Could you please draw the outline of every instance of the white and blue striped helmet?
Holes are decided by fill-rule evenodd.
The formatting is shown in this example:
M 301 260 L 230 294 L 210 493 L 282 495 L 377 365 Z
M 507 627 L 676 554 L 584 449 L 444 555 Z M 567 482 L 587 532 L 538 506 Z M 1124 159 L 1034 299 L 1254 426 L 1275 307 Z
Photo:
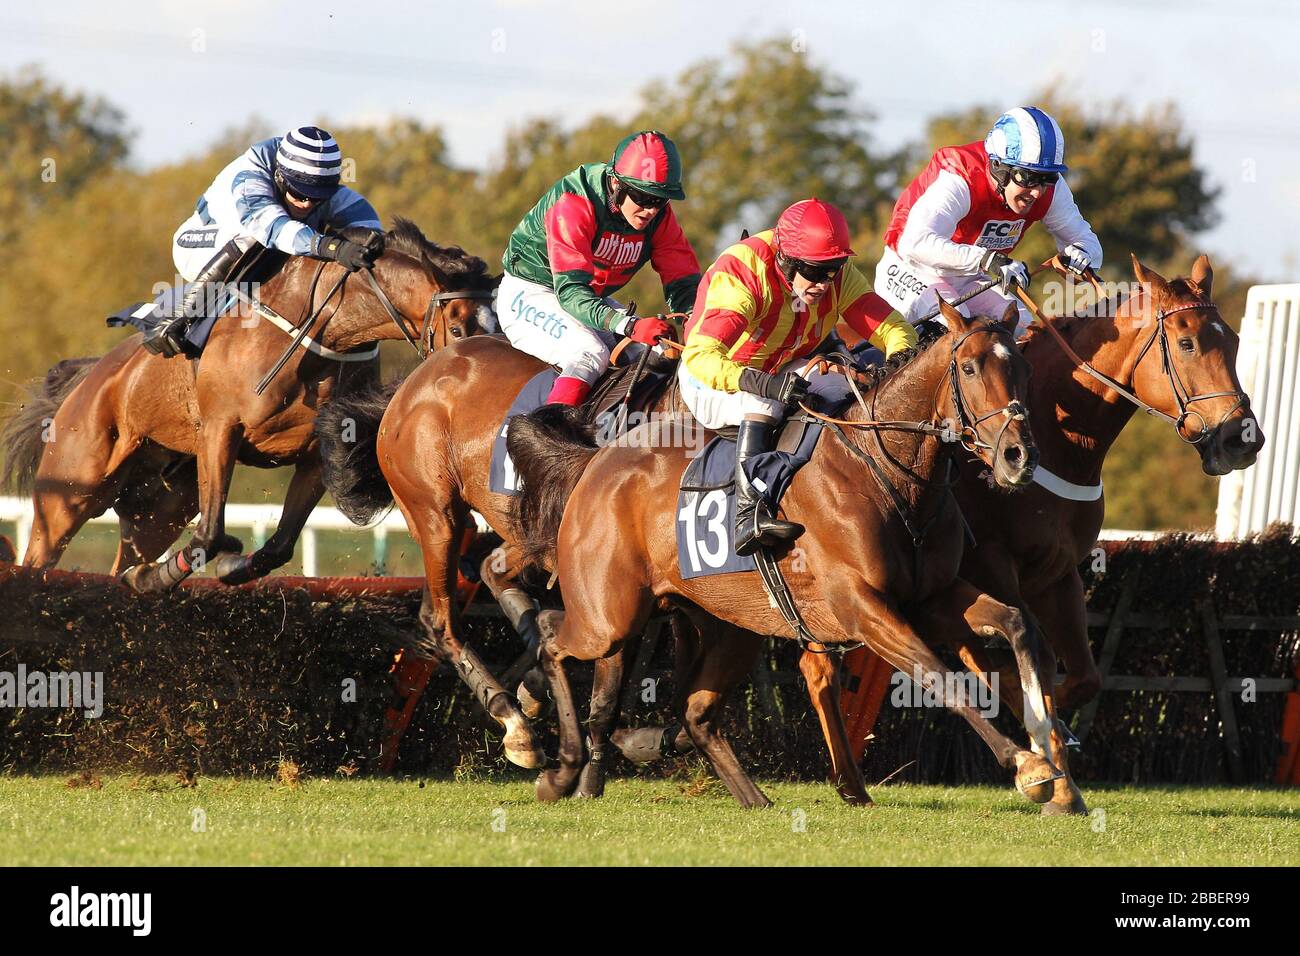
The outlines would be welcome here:
M 1000 116 L 987 136 L 985 142 L 986 151 L 990 158 L 1010 166 L 1048 173 L 1063 173 L 1068 170 L 1064 160 L 1064 138 L 1058 123 L 1046 112 L 1034 107 L 1022 107 L 1010 110 Z
M 295 193 L 319 199 L 327 199 L 335 193 L 341 181 L 342 161 L 340 149 L 331 134 L 315 126 L 306 126 L 288 131 L 281 140 L 276 153 L 276 168 Z

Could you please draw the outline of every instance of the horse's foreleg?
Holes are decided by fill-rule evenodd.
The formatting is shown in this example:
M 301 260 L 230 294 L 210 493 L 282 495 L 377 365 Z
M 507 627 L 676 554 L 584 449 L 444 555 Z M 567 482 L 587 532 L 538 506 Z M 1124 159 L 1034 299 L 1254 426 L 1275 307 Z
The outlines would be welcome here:
M 198 459 L 199 502 L 201 515 L 197 528 L 189 541 L 166 561 L 159 564 L 143 564 L 130 568 L 122 579 L 137 592 L 158 592 L 171 589 L 197 570 L 202 570 L 209 558 L 215 555 L 215 546 L 224 540 L 224 510 L 238 451 L 244 435 L 243 426 L 235 423 L 220 425 L 205 423 L 201 429 Z
M 1008 641 L 1016 658 L 1018 683 L 1022 691 L 1019 713 L 1030 737 L 1033 754 L 1017 754 L 1018 788 L 1035 803 L 1043 803 L 1051 798 L 1054 789 L 1047 784 L 1062 777 L 1059 770 L 1049 759 L 1055 714 L 1050 694 L 1055 666 L 1054 658 L 1044 645 L 1031 617 L 1019 609 L 999 602 L 962 579 L 956 579 L 953 584 L 920 604 L 915 613 L 917 628 L 938 643 L 953 633 L 969 632 L 986 637 L 1000 636 Z M 968 635 L 964 659 L 969 663 L 983 658 Z M 976 671 L 979 680 L 993 687 L 993 675 Z M 1011 691 L 998 687 L 1004 697 Z
M 319 456 L 313 455 L 300 462 L 295 468 L 286 496 L 284 507 L 275 531 L 261 548 L 249 555 L 225 554 L 217 559 L 214 568 L 220 580 L 227 585 L 238 585 L 264 576 L 292 560 L 297 541 L 314 508 L 324 494 L 324 486 L 321 478 L 322 466 Z
M 989 747 L 1002 767 L 1016 770 L 1017 788 L 1028 797 L 1047 799 L 1052 791 L 1040 785 L 1055 777 L 1055 771 L 1044 757 L 1024 750 L 995 729 L 987 718 L 960 696 L 947 694 L 943 675 L 947 669 L 906 617 L 884 596 L 857 578 L 849 586 L 834 589 L 827 597 L 841 624 L 849 635 L 863 641 L 890 664 L 921 684 L 926 691 L 964 719 Z M 939 624 L 938 631 L 967 626 L 959 616 L 955 620 L 944 598 L 948 592 L 942 592 L 917 606 L 917 616 L 926 615 Z
M 548 611 L 539 615 L 539 626 L 541 631 L 540 660 L 541 666 L 549 682 L 559 725 L 559 768 L 545 770 L 536 780 L 536 796 L 540 801 L 549 802 L 569 796 L 576 786 L 583 762 L 584 746 L 573 695 L 564 666 L 564 661 L 568 655 L 564 645 L 564 630 L 573 626 L 571 618 Z
M 838 660 L 830 654 L 821 654 L 805 651 L 801 656 L 799 665 L 807 685 L 811 703 L 818 716 L 831 758 L 831 779 L 842 799 L 851 804 L 872 804 L 861 769 L 853 754 L 841 708 L 841 688 L 838 672 Z
M 504 544 L 485 557 L 480 566 L 480 576 L 523 642 L 524 648 L 520 655 L 502 676 L 502 684 L 508 688 L 518 683 L 516 694 L 525 715 L 530 719 L 536 719 L 543 712 L 546 680 L 538 663 L 538 648 L 540 636 L 536 620 L 540 610 L 536 601 L 519 587 L 514 572 L 517 562 L 514 552 Z

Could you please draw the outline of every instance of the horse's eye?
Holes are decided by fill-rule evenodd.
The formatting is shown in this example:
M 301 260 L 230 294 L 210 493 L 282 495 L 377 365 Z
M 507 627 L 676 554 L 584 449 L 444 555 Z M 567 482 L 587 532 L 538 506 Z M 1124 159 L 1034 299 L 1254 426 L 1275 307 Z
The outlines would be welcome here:
M 452 337 L 457 338 L 463 337 L 463 330 L 457 327 L 451 329 L 451 333 Z
M 968 376 L 973 376 L 975 373 L 975 368 L 973 364 L 969 362 L 965 362 L 962 366 L 963 373 Z
M 1194 340 L 1188 337 L 1179 338 L 1178 345 L 1181 350 L 1186 353 L 1193 353 L 1195 350 L 1195 345 Z

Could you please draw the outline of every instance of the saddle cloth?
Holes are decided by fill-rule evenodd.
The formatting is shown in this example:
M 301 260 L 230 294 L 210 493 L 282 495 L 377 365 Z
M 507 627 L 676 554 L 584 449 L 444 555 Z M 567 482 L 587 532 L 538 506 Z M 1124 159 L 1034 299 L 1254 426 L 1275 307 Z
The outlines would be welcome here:
M 633 351 L 626 361 L 611 367 L 598 379 L 583 407 L 588 419 L 597 424 L 602 437 L 613 438 L 625 432 L 629 423 L 637 423 L 633 413 L 643 412 L 656 402 L 673 377 L 676 365 L 653 367 L 647 362 L 633 388 L 637 352 Z M 506 448 L 506 435 L 510 420 L 517 415 L 525 415 L 539 408 L 545 401 L 559 373 L 553 367 L 543 370 L 529 380 L 515 397 L 496 435 L 490 461 L 489 488 L 492 492 L 511 495 L 518 494 L 517 478 Z M 627 404 L 628 417 L 614 422 L 610 417 L 627 393 L 633 387 L 632 395 Z
M 680 574 L 685 579 L 757 569 L 754 556 L 737 556 L 734 551 L 736 442 L 724 433 L 714 437 L 687 467 L 680 482 L 675 525 Z M 746 475 L 765 500 L 771 514 L 776 514 L 782 497 L 799 468 L 811 459 L 824 426 L 799 412 L 782 423 L 774 449 L 755 456 L 746 463 Z M 842 375 L 815 373 L 810 378 L 810 407 L 833 416 L 853 399 Z
M 255 244 L 244 252 L 229 273 L 216 306 L 207 316 L 191 324 L 184 339 L 187 357 L 197 358 L 201 353 L 218 318 L 228 313 L 237 300 L 256 303 L 256 285 L 272 276 L 289 259 L 285 253 Z M 106 324 L 110 327 L 132 327 L 146 333 L 164 319 L 172 315 L 193 283 L 188 283 L 183 287 L 167 286 L 151 301 L 134 303 L 107 317 Z

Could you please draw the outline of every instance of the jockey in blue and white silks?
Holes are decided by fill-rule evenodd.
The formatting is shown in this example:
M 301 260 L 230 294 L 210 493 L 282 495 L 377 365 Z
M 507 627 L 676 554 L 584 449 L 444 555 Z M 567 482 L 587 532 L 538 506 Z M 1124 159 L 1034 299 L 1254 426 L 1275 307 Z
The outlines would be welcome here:
M 193 283 L 174 315 L 146 334 L 144 345 L 151 351 L 170 356 L 182 352 L 185 333 L 192 319 L 205 315 L 208 287 L 223 280 L 242 253 L 257 243 L 290 254 L 336 261 L 353 271 L 371 265 L 383 250 L 380 217 L 364 196 L 341 184 L 342 156 L 334 137 L 317 127 L 305 126 L 257 143 L 223 169 L 199 199 L 194 212 L 177 230 L 173 238 L 173 258 L 179 274 Z M 372 240 L 363 244 L 324 232 L 352 226 L 375 230 Z

